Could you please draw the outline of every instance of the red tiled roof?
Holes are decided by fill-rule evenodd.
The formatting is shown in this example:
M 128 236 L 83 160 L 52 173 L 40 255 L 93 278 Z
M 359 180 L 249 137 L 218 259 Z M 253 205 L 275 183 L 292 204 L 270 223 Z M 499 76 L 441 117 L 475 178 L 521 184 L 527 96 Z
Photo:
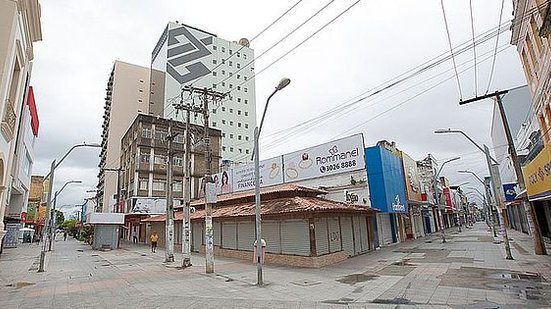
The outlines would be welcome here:
M 373 214 L 379 210 L 368 207 L 348 204 L 324 199 L 317 197 L 296 197 L 286 197 L 264 201 L 262 203 L 261 214 L 264 216 L 303 213 L 366 213 Z M 230 206 L 213 208 L 213 218 L 223 218 L 255 216 L 255 201 L 235 204 Z M 162 222 L 166 220 L 166 215 L 161 215 L 143 220 L 145 222 Z M 204 218 L 204 210 L 199 210 L 191 215 L 191 220 Z M 178 212 L 175 216 L 175 220 L 179 221 L 183 219 L 183 212 Z

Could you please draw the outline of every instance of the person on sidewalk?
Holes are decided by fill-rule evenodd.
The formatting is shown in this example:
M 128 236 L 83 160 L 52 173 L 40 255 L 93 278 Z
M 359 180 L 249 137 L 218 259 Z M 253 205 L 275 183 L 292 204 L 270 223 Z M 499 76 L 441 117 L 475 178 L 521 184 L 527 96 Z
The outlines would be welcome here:
M 138 240 L 137 233 L 136 229 L 134 227 L 132 234 L 133 244 L 137 244 Z
M 159 237 L 156 231 L 153 231 L 153 232 L 150 238 L 151 242 L 151 249 L 154 254 L 156 251 L 157 246 L 157 242 Z
M 68 236 L 68 232 L 66 231 L 64 231 L 63 238 L 64 236 L 64 241 L 66 241 Z

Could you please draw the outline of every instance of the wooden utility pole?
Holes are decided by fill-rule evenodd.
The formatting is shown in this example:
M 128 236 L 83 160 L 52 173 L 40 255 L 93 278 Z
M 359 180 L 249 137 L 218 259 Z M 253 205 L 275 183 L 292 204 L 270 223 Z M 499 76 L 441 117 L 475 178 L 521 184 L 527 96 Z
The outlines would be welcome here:
M 508 144 L 508 151 L 511 157 L 517 178 L 517 182 L 521 191 L 524 191 L 526 188 L 521 167 L 519 161 L 507 118 L 503 107 L 502 96 L 508 92 L 508 90 L 498 91 L 493 93 L 480 96 L 467 100 L 458 102 L 462 105 L 474 102 L 488 98 L 495 98 L 500 114 Z M 523 197 L 521 201 L 527 215 L 528 223 L 535 247 L 535 254 L 540 255 L 545 255 L 547 254 L 543 239 L 533 204 L 529 201 L 527 197 Z M 501 197 L 496 193 L 496 199 Z

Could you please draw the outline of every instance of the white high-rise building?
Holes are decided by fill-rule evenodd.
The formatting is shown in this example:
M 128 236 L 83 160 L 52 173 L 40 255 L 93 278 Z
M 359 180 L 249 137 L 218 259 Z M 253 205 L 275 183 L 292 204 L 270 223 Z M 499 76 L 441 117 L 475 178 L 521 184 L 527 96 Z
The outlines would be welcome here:
M 222 130 L 222 159 L 242 162 L 250 160 L 253 148 L 254 128 L 256 124 L 254 68 L 254 51 L 248 47 L 249 43 L 247 39 L 242 39 L 237 42 L 232 42 L 219 38 L 214 34 L 184 24 L 169 22 L 152 53 L 152 68 L 150 85 L 151 91 L 150 104 L 156 104 L 161 101 L 164 107 L 162 117 L 183 120 L 185 116 L 181 114 L 177 115 L 172 103 L 176 103 L 180 101 L 181 89 L 185 86 L 190 86 L 209 89 L 227 94 L 220 104 L 209 106 L 209 126 Z M 192 117 L 192 123 L 203 125 L 202 117 Z

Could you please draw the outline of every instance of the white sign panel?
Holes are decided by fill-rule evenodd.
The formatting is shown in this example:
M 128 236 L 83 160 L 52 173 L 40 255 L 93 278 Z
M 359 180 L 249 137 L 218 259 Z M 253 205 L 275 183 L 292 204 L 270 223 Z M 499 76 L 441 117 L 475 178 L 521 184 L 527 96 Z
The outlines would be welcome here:
M 209 203 L 216 203 L 216 195 L 217 197 L 216 187 L 214 183 L 207 183 L 206 186 L 206 202 Z
M 134 205 L 132 209 L 132 213 L 147 214 L 166 214 L 166 198 L 135 198 Z M 177 200 L 173 200 L 173 206 L 177 206 L 181 205 L 181 201 Z
M 259 162 L 260 182 L 260 186 L 262 187 L 275 185 L 283 183 L 282 162 L 282 157 L 280 156 L 274 158 L 265 160 Z M 235 192 L 254 189 L 255 183 L 254 163 L 250 163 L 245 165 L 236 167 L 233 170 L 233 191 Z
M 364 143 L 362 134 L 358 134 L 352 136 L 285 155 L 283 158 L 285 170 L 285 182 L 292 182 L 312 178 L 337 174 L 356 170 L 365 169 Z

